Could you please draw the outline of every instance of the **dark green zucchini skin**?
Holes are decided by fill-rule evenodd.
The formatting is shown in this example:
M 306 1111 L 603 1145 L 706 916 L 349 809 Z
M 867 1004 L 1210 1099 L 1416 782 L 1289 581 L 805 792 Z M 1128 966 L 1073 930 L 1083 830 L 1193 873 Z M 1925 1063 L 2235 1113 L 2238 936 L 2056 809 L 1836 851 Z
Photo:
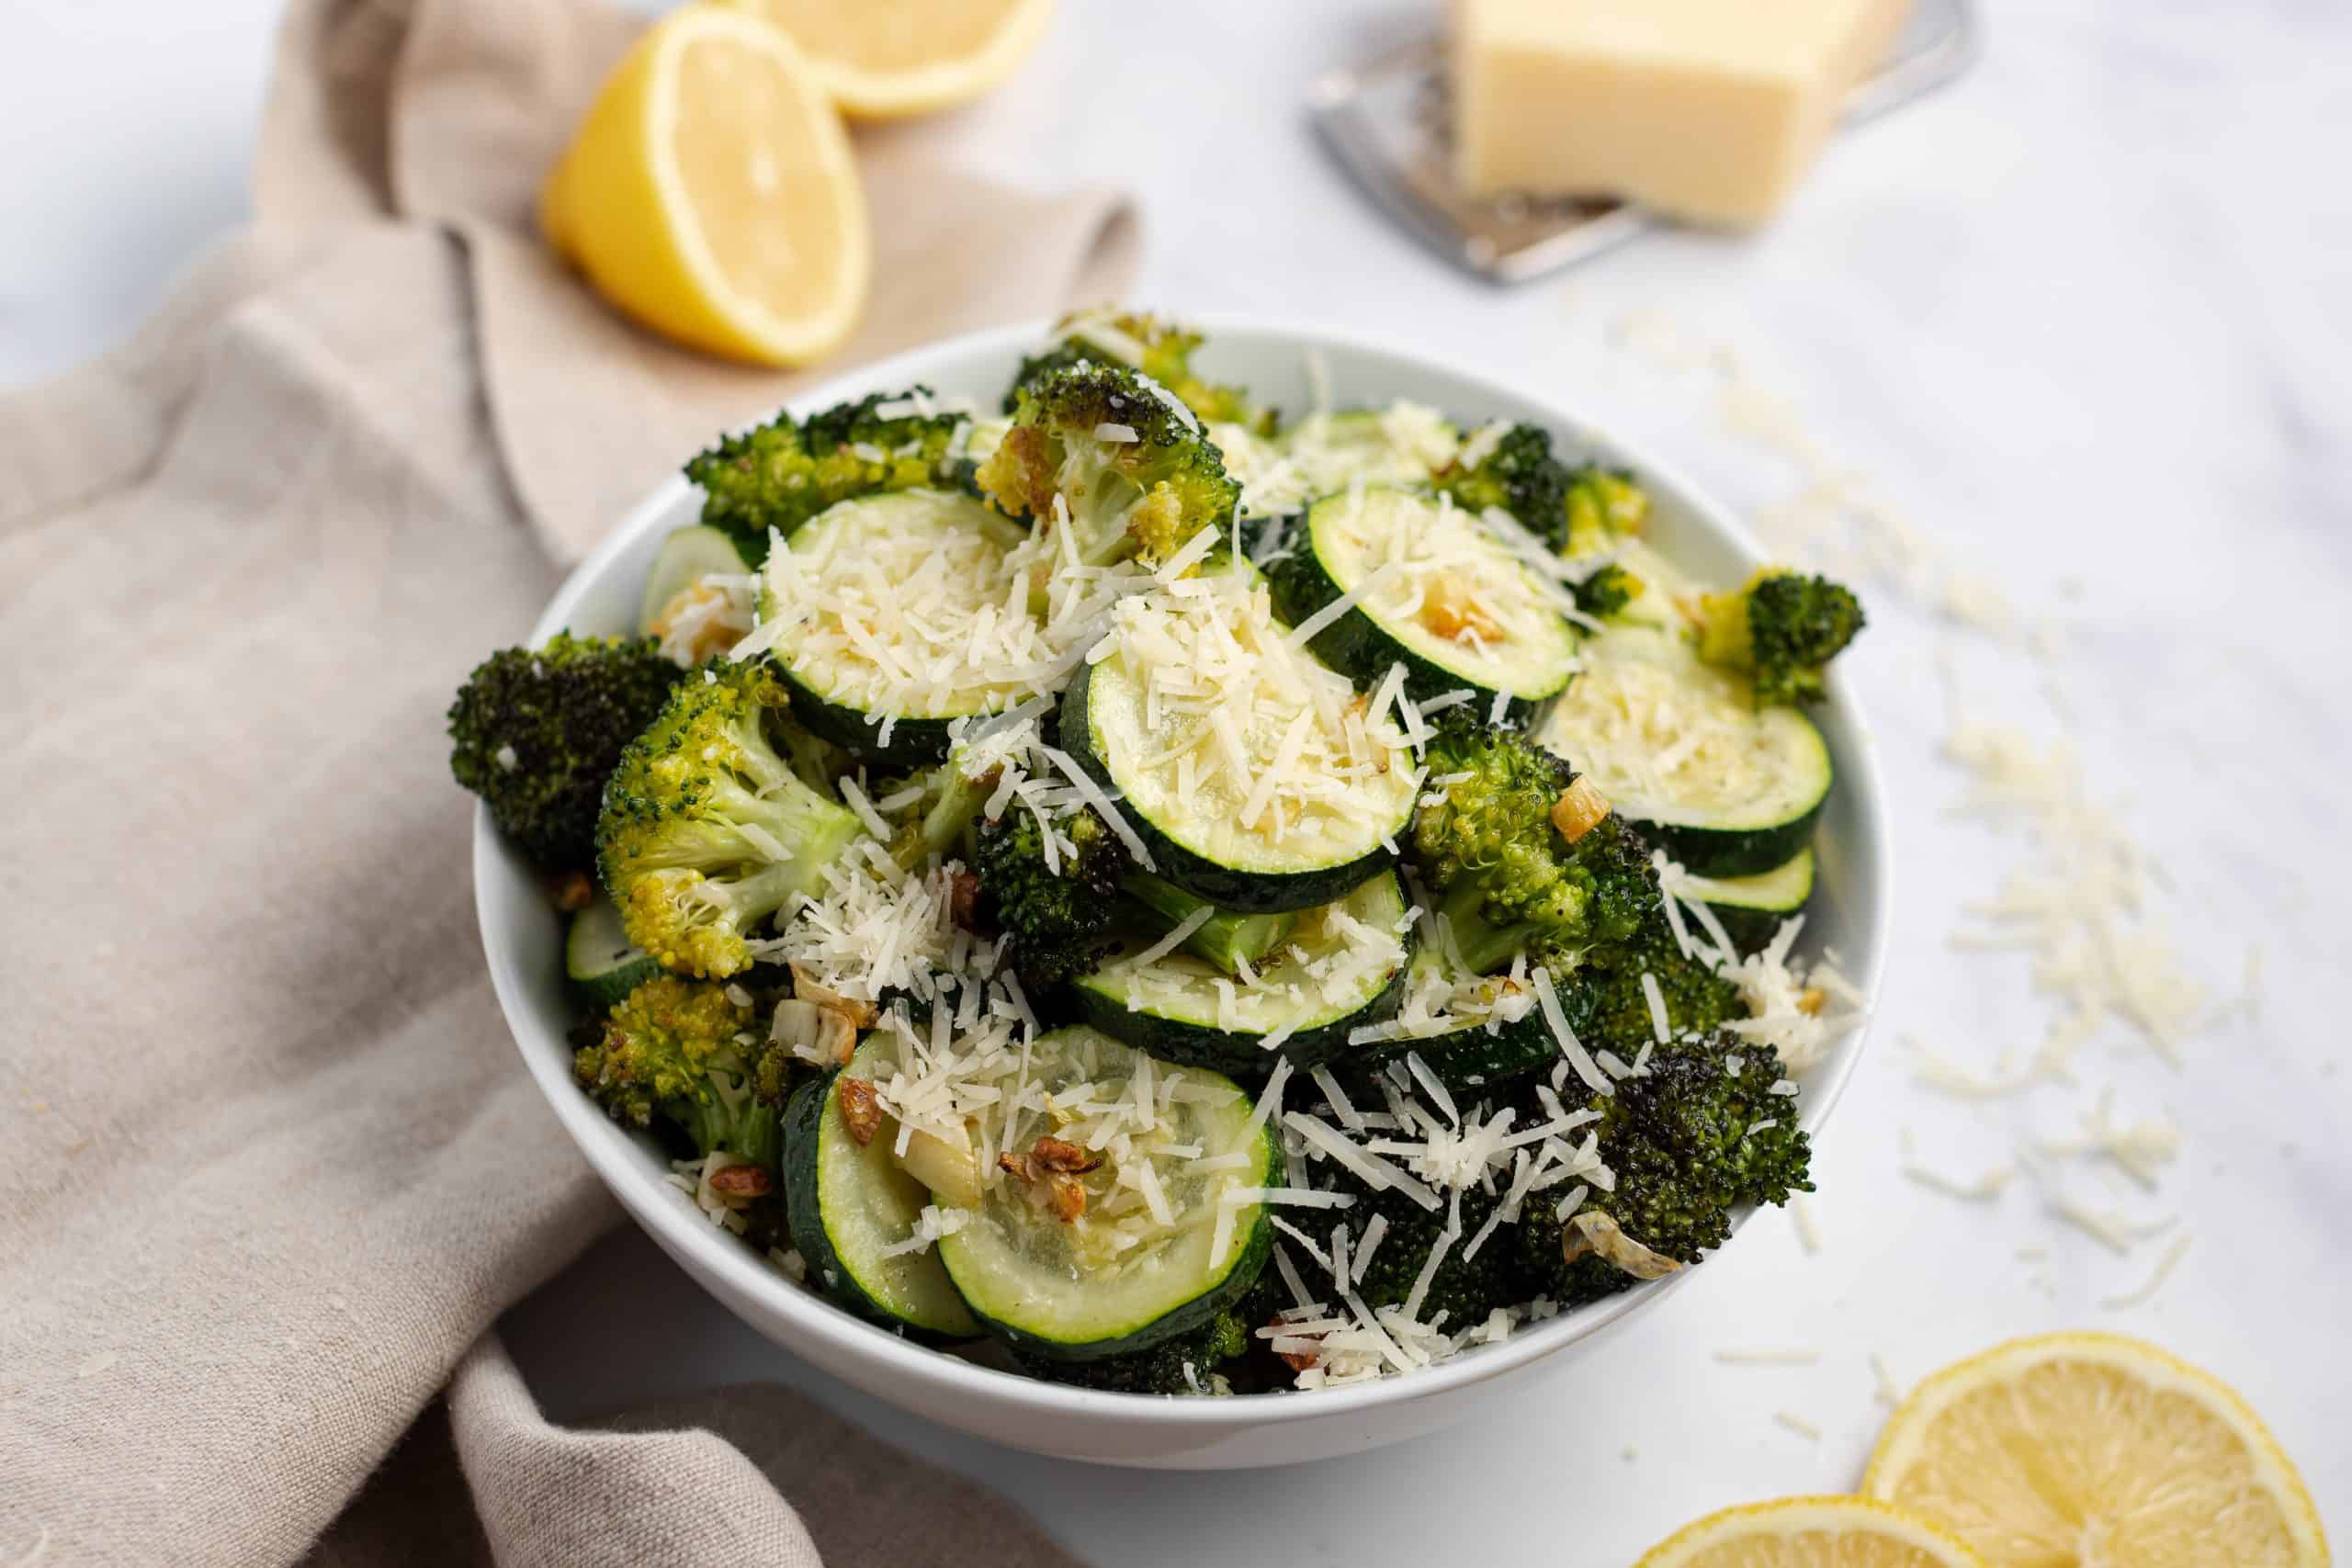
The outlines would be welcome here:
M 1405 694 L 1417 704 L 1466 688 L 1475 692 L 1474 708 L 1483 720 L 1493 713 L 1493 689 L 1430 660 L 1387 632 L 1358 604 L 1343 614 L 1308 641 L 1310 649 L 1325 663 L 1349 676 L 1362 688 L 1375 686 L 1396 664 L 1405 667 Z M 1340 598 L 1345 591 L 1323 563 L 1315 547 L 1312 508 L 1295 520 L 1289 552 L 1267 569 L 1274 610 L 1287 623 L 1295 626 Z M 1500 719 L 1505 728 L 1523 728 L 1566 683 L 1565 672 L 1559 685 L 1544 692 L 1508 698 Z
M 1270 1207 L 1261 1204 L 1255 1224 L 1246 1237 L 1237 1236 L 1231 1267 L 1218 1281 L 1187 1302 L 1126 1334 L 1078 1342 L 1057 1340 L 993 1318 L 975 1305 L 969 1309 L 985 1328 L 1022 1357 L 1065 1362 L 1085 1362 L 1150 1349 L 1176 1337 L 1205 1326 L 1214 1317 L 1248 1295 L 1270 1260 L 1274 1236 Z M 1278 1134 L 1270 1123 L 1260 1131 L 1266 1159 L 1264 1187 L 1281 1187 L 1285 1180 L 1286 1166 Z
M 944 759 L 950 748 L 949 729 L 956 717 L 897 719 L 888 747 L 879 743 L 880 728 L 862 709 L 831 701 L 779 661 L 775 665 L 790 692 L 789 714 L 809 732 L 869 761 L 909 767 L 927 765 Z
M 1238 1078 L 1261 1080 L 1279 1060 L 1288 1060 L 1295 1070 L 1305 1070 L 1348 1054 L 1351 1031 L 1391 1018 L 1401 1005 L 1412 966 L 1414 943 L 1408 931 L 1401 962 L 1384 987 L 1357 1010 L 1320 1026 L 1294 1032 L 1272 1052 L 1259 1046 L 1260 1034 L 1230 1031 L 1126 1008 L 1121 994 L 1090 986 L 1081 979 L 1066 987 L 1078 1021 L 1147 1055 L 1179 1065 L 1201 1067 Z
M 822 1120 L 842 1069 L 833 1068 L 803 1083 L 788 1100 L 784 1124 L 783 1174 L 787 1224 L 793 1245 L 807 1266 L 809 1281 L 826 1297 L 864 1320 L 912 1341 L 934 1346 L 964 1343 L 969 1337 L 937 1332 L 905 1321 L 862 1290 L 833 1247 L 821 1209 L 818 1158 Z
M 1434 1077 L 1451 1091 L 1473 1093 L 1502 1085 L 1544 1068 L 1561 1059 L 1559 1049 L 1539 1012 L 1531 1012 L 1515 1022 L 1502 1025 L 1491 1035 L 1481 1026 L 1423 1038 L 1380 1041 L 1353 1048 L 1333 1066 L 1343 1081 L 1366 1083 L 1389 1065 L 1417 1052 Z
M 1775 868 L 1792 858 L 1809 843 L 1831 787 L 1826 777 L 1821 795 L 1804 811 L 1776 823 L 1754 828 L 1719 829 L 1651 821 L 1626 815 L 1638 825 L 1645 839 L 1659 846 L 1688 871 L 1697 875 L 1725 878 L 1750 875 Z
M 1473 705 L 1482 719 L 1492 712 L 1492 692 L 1424 658 L 1387 634 L 1359 608 L 1352 608 L 1308 639 L 1308 647 L 1321 661 L 1349 676 L 1363 690 L 1376 685 L 1393 664 L 1405 666 L 1405 694 L 1418 704 L 1466 687 L 1479 694 Z M 1276 614 L 1295 626 L 1333 602 L 1340 591 L 1307 549 L 1298 548 L 1268 568 Z M 1544 699 L 1507 698 L 1502 717 L 1503 728 L 1524 728 L 1537 712 Z
M 1306 908 L 1333 901 L 1395 863 L 1396 855 L 1381 847 L 1346 863 L 1292 873 L 1238 870 L 1204 857 L 1177 841 L 1130 804 L 1123 814 L 1151 852 L 1159 874 L 1208 902 L 1244 913 L 1269 913 Z M 1094 666 L 1082 666 L 1059 705 L 1059 746 L 1102 787 L 1116 794 L 1120 788 L 1093 744 L 1088 715 L 1088 695 Z
M 1784 921 L 1803 912 L 1809 903 L 1818 870 L 1811 867 L 1792 899 L 1733 902 L 1702 899 L 1741 953 L 1757 951 L 1770 942 Z

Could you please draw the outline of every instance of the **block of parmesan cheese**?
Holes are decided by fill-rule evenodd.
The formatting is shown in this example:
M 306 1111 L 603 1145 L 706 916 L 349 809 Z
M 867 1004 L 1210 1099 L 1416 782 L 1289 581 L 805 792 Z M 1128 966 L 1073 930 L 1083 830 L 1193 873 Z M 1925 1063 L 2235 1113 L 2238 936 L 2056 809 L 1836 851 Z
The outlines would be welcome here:
M 1455 0 L 1451 64 L 1458 178 L 1468 191 L 1615 196 L 1699 223 L 1747 226 L 1770 217 L 1785 200 L 1833 125 L 1842 95 L 1884 56 L 1905 17 L 1910 0 Z

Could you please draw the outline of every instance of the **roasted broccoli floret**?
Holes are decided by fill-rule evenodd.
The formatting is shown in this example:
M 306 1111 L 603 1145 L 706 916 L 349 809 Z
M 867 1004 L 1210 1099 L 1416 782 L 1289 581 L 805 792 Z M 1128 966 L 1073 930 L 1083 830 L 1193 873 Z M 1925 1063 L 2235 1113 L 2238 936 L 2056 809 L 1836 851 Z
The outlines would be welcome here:
M 1448 1242 L 1419 1303 L 1418 1315 L 1425 1323 L 1444 1313 L 1444 1326 L 1456 1332 L 1484 1320 L 1496 1308 L 1521 1304 L 1539 1292 L 1512 1246 L 1508 1223 L 1470 1247 L 1504 1195 L 1475 1184 L 1463 1189 L 1458 1199 L 1459 1232 Z M 1397 1190 L 1375 1190 L 1343 1168 L 1329 1164 L 1318 1168 L 1330 1190 L 1354 1194 L 1357 1201 L 1343 1213 L 1350 1233 L 1360 1238 L 1375 1214 L 1385 1215 L 1386 1225 L 1356 1288 L 1370 1307 L 1401 1306 L 1408 1300 L 1434 1249 L 1456 1217 L 1453 1195 L 1431 1211 Z
M 1464 449 L 1485 448 L 1483 456 L 1466 468 L 1458 459 L 1431 476 L 1433 485 L 1472 512 L 1498 507 L 1556 548 L 1565 542 L 1569 470 L 1552 455 L 1550 432 L 1534 425 L 1516 423 L 1488 446 L 1474 435 Z
M 1182 948 L 1231 975 L 1243 964 L 1257 964 L 1280 946 L 1295 924 L 1295 914 L 1252 915 L 1220 909 L 1136 865 L 1097 812 L 1087 807 L 1054 819 L 1060 840 L 1050 867 L 1045 855 L 1044 833 L 1032 812 L 1018 808 L 978 829 L 970 865 L 978 880 L 981 918 L 1008 934 L 1007 956 L 1027 982 L 1039 988 L 1082 975 L 1110 950 L 1122 928 L 1169 931 L 1205 908 L 1211 913 L 1187 934 Z
M 1586 557 L 1608 550 L 1645 528 L 1650 508 L 1649 498 L 1629 473 L 1588 464 L 1567 472 L 1564 491 L 1560 548 L 1570 557 Z M 1570 586 L 1579 610 L 1600 620 L 1613 617 L 1644 591 L 1641 579 L 1612 560 L 1597 568 Z
M 1592 1096 L 1599 1156 L 1612 1174 L 1612 1187 L 1591 1190 L 1583 1206 L 1608 1214 L 1634 1241 L 1684 1264 L 1695 1263 L 1728 1237 L 1731 1211 L 1746 1203 L 1782 1203 L 1792 1191 L 1810 1191 L 1808 1139 L 1797 1127 L 1793 1101 L 1770 1091 L 1783 1076 L 1779 1055 L 1770 1046 L 1720 1035 L 1656 1047 L 1642 1075 L 1614 1083 L 1612 1094 Z M 1530 1203 L 1513 1242 L 1520 1260 L 1546 1293 L 1566 1304 L 1595 1299 L 1633 1282 L 1623 1271 L 1597 1255 L 1568 1261 L 1555 1204 Z
M 1434 896 L 1453 946 L 1467 970 L 1483 974 L 1503 967 L 1520 951 L 1557 977 L 1575 969 L 1594 947 L 1625 941 L 1639 929 L 1644 911 L 1657 901 L 1656 881 L 1637 835 L 1611 812 L 1590 823 L 1578 821 L 1564 800 L 1576 780 L 1571 765 L 1522 735 L 1460 722 L 1441 725 L 1426 753 L 1430 784 L 1417 807 L 1405 848 L 1405 856 Z M 1571 840 L 1562 822 L 1576 822 L 1577 836 Z M 1597 799 L 1579 787 L 1577 800 Z
M 773 1168 L 781 1151 L 780 1111 L 797 1070 L 784 1048 L 769 1043 L 751 1002 L 729 997 L 739 987 L 662 975 L 645 982 L 612 1008 L 595 1039 L 574 1053 L 574 1077 L 616 1122 L 647 1128 L 659 1117 L 680 1128 L 702 1155 L 723 1149 Z
M 1275 434 L 1277 411 L 1254 405 L 1244 388 L 1210 383 L 1193 373 L 1189 360 L 1204 341 L 1200 335 L 1147 314 L 1085 315 L 1068 316 L 1058 326 L 1059 340 L 1043 355 L 1025 356 L 1003 403 L 1004 412 L 1016 412 L 1020 391 L 1048 374 L 1083 363 L 1132 365 L 1182 400 L 1204 422 L 1239 423 L 1260 436 Z
M 1825 578 L 1769 568 L 1758 570 L 1737 592 L 1702 595 L 1700 654 L 1706 661 L 1749 674 L 1759 702 L 1792 704 L 1817 700 L 1823 695 L 1826 667 L 1861 630 L 1866 621 L 1855 593 Z
M 821 893 L 823 868 L 863 831 L 855 815 L 800 780 L 770 733 L 783 725 L 787 695 L 777 677 L 763 663 L 713 664 L 680 684 L 655 721 L 626 750 L 606 787 L 595 834 L 604 882 L 621 910 L 628 939 L 671 970 L 718 978 L 738 973 L 752 962 L 746 940 L 797 895 Z
M 1218 448 L 1132 372 L 1114 365 L 1083 364 L 1046 372 L 1019 392 L 1015 423 L 975 476 L 981 491 L 1011 516 L 1030 518 L 1040 532 L 1066 525 L 1075 532 L 1075 555 L 1087 565 L 1101 566 L 1133 554 L 1153 562 L 1170 558 L 1203 527 L 1227 531 L 1238 504 L 1238 486 L 1226 472 Z
M 787 536 L 803 522 L 840 502 L 865 495 L 953 482 L 958 478 L 956 431 L 969 421 L 954 413 L 899 412 L 899 408 L 928 401 L 928 389 L 917 388 L 901 394 L 876 394 L 795 422 L 788 412 L 741 434 L 729 436 L 687 462 L 684 473 L 707 492 L 701 521 L 728 534 L 753 569 L 766 559 L 771 528 Z
M 1630 472 L 1585 464 L 1568 472 L 1564 498 L 1565 529 L 1560 541 L 1564 552 L 1575 556 L 1594 554 L 1644 531 L 1650 513 L 1650 499 Z
M 594 863 L 597 817 L 605 781 L 628 744 L 659 711 L 683 672 L 649 639 L 581 638 L 560 632 L 540 649 L 511 649 L 494 654 L 472 671 L 447 712 L 452 772 L 459 784 L 483 799 L 499 829 L 533 862 L 548 871 L 578 870 Z
M 1005 933 L 1003 954 L 1028 986 L 1040 990 L 1085 972 L 1110 949 L 1119 878 L 1132 864 L 1125 851 L 1099 816 L 1090 810 L 1057 819 L 1054 826 L 1058 838 L 1052 862 L 1047 861 L 1044 829 L 1031 810 L 1014 809 L 979 828 L 970 867 L 978 879 L 980 917 Z
M 1720 976 L 1705 957 L 1682 953 L 1658 900 L 1653 899 L 1633 935 L 1624 942 L 1598 948 L 1587 954 L 1587 963 L 1559 987 L 1559 998 L 1567 1021 L 1579 1039 L 1594 1049 L 1609 1048 L 1629 1060 L 1655 1038 L 1655 1026 L 1643 977 L 1646 974 L 1657 981 L 1672 1034 L 1710 1031 L 1747 1012 L 1736 985 Z

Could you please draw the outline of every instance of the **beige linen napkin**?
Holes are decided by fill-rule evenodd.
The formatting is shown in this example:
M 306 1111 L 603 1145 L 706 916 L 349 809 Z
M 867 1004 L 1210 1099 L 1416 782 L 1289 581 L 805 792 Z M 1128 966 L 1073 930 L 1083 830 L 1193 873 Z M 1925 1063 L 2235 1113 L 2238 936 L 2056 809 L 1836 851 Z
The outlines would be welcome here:
M 330 1562 L 698 1564 L 1068 1562 L 1004 1505 L 864 1438 L 797 1395 L 761 1388 L 630 1415 L 593 1434 L 547 1427 L 488 1329 L 501 1310 L 571 1258 L 616 1213 L 521 1072 L 486 982 L 471 913 L 465 799 L 447 777 L 441 712 L 476 659 L 523 633 L 567 560 L 700 441 L 808 384 L 707 363 L 644 338 L 545 262 L 525 229 L 528 191 L 628 27 L 584 0 L 300 0 L 284 30 L 256 179 L 259 222 L 198 264 L 158 318 L 124 349 L 53 384 L 0 400 L 0 1562 L 233 1564 Z M 1024 197 L 924 163 L 897 136 L 870 161 L 881 273 L 869 321 L 842 364 L 940 333 L 1117 292 L 1133 260 L 1133 225 L 1114 196 Z

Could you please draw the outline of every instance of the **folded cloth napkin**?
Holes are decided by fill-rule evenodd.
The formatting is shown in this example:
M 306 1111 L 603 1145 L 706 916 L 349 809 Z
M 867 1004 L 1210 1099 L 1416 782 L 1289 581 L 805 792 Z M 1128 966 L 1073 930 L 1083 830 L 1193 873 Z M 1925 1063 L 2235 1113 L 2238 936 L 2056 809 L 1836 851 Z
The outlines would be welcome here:
M 782 1389 L 755 1388 L 628 1415 L 592 1433 L 547 1426 L 489 1329 L 501 1310 L 571 1258 L 616 1213 L 537 1099 L 507 1042 L 472 929 L 465 799 L 447 776 L 441 713 L 471 663 L 523 632 L 565 564 L 700 442 L 812 383 L 696 359 L 623 323 L 546 258 L 528 232 L 528 194 L 630 27 L 586 0 L 298 0 L 285 26 L 258 160 L 255 225 L 202 260 L 157 319 L 123 349 L 53 384 L 0 399 L 0 788 L 9 810 L 0 914 L 0 1563 L 1061 1563 L 1069 1560 L 1003 1504 L 880 1446 Z M 1117 292 L 1134 258 L 1135 225 L 1116 196 L 1031 197 L 942 166 L 925 138 L 899 131 L 864 147 L 880 272 L 866 325 L 840 362 Z

